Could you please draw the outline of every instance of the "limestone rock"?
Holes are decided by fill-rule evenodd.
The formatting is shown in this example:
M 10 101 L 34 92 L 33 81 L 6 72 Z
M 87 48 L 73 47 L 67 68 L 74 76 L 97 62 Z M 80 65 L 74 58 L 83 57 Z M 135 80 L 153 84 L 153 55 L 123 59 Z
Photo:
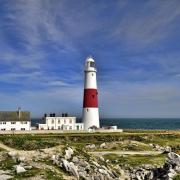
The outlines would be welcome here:
M 8 155 L 11 157 L 16 157 L 18 153 L 15 151 L 11 151 L 7 153 L 9 154 Z
M 106 143 L 102 143 L 101 145 L 100 143 L 100 148 L 106 148 Z
M 74 152 L 73 153 L 73 148 L 72 150 L 69 146 L 67 150 L 65 150 L 65 158 L 66 160 L 70 159 Z
M 25 168 L 20 165 L 17 165 L 15 168 L 15 170 L 17 174 L 21 173 L 26 172 Z
M 62 161 L 62 165 L 65 169 L 68 173 L 69 172 L 76 177 L 79 178 L 79 174 L 78 173 L 77 168 L 74 164 L 73 162 L 68 162 L 67 160 L 63 159 Z
M 23 162 L 27 159 L 23 156 L 19 156 L 18 159 L 19 162 Z
M 0 180 L 8 180 L 13 178 L 13 176 L 6 174 L 0 174 Z
M 96 148 L 95 144 L 88 144 L 90 145 L 86 145 L 85 148 L 88 149 L 95 149 Z
M 169 153 L 168 154 L 168 158 L 167 156 L 168 160 L 167 158 L 167 163 L 172 165 L 179 166 L 180 166 L 180 155 L 177 154 L 173 152 Z

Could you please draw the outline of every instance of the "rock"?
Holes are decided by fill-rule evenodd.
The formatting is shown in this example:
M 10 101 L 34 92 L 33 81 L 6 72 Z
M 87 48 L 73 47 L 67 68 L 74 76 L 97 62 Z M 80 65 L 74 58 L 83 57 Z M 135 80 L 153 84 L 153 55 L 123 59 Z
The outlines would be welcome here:
M 103 169 L 99 169 L 98 171 L 102 174 L 108 175 L 108 172 L 107 171 Z
M 11 151 L 7 153 L 9 154 L 8 155 L 11 157 L 16 157 L 18 153 L 15 151 Z
M 66 171 L 71 173 L 73 175 L 79 179 L 79 175 L 77 169 L 77 168 L 74 164 L 73 162 L 68 162 L 67 160 L 63 159 L 62 161 L 62 165 L 65 169 Z
M 86 145 L 85 148 L 88 149 L 95 149 L 96 148 L 95 144 L 88 144 L 90 145 Z
M 19 162 L 23 162 L 27 159 L 23 156 L 19 156 L 18 159 Z
M 17 174 L 22 173 L 27 171 L 24 169 L 25 168 L 20 165 L 17 165 L 15 169 L 15 170 Z
M 80 162 L 79 161 L 78 157 L 74 156 L 72 160 L 72 162 L 76 163 Z
M 168 153 L 167 159 L 167 163 L 172 165 L 175 166 L 180 166 L 180 155 L 177 154 L 173 152 L 169 152 L 171 153 Z
M 73 148 L 72 150 L 69 146 L 67 150 L 65 150 L 65 159 L 68 159 L 66 160 L 70 159 L 74 152 L 73 153 Z
M 28 165 L 30 166 L 24 166 L 25 169 L 28 170 L 32 169 L 32 166 Z
M 164 153 L 170 153 L 171 151 L 171 147 L 170 146 L 166 146 L 164 149 Z
M 8 180 L 13 178 L 13 176 L 6 174 L 0 174 L 0 180 Z
M 100 148 L 106 148 L 106 143 L 102 143 L 100 146 Z
M 153 148 L 154 146 L 154 145 L 150 143 L 149 146 Z
M 81 160 L 80 160 L 78 164 L 79 166 L 86 167 L 90 164 L 89 163 L 85 161 Z
M 106 161 L 105 160 L 103 156 L 101 156 L 98 158 L 102 161 Z
M 88 178 L 87 175 L 87 174 L 84 170 L 83 172 L 79 172 L 79 178 L 85 180 L 90 180 L 89 176 Z
M 59 156 L 57 155 L 52 155 L 51 159 L 53 162 L 53 164 L 59 165 L 60 161 L 59 163 Z

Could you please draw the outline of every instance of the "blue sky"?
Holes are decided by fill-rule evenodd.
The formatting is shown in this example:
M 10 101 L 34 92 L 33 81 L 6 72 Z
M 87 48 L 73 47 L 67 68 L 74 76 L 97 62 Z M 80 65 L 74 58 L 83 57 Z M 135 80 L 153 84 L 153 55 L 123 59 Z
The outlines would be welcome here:
M 92 55 L 96 61 L 96 65 L 98 70 L 98 77 L 100 116 L 103 117 L 180 117 L 180 22 L 180 0 L 148 0 L 126 0 L 128 1 L 120 0 L 68 0 L 0 0 L 0 110 L 14 110 L 19 106 L 32 112 L 32 117 L 38 117 L 47 112 L 68 112 L 73 115 L 80 117 L 82 110 L 83 86 L 83 72 L 84 62 L 87 56 Z

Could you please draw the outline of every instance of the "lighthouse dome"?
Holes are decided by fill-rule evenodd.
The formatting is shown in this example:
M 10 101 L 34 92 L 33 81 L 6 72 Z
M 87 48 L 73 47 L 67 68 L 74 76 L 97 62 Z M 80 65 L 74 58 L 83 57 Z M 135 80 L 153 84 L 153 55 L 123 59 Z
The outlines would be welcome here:
M 86 63 L 89 62 L 94 62 L 94 59 L 90 56 L 86 58 Z

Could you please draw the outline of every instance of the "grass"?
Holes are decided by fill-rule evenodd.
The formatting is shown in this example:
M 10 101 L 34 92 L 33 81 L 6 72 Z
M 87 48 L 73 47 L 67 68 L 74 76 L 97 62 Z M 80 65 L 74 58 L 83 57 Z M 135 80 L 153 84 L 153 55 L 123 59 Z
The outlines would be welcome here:
M 2 137 L 0 138 L 3 143 L 8 146 L 12 148 L 18 149 L 21 150 L 29 150 L 42 149 L 52 147 L 58 145 L 58 143 L 54 140 L 49 141 L 49 138 L 48 140 L 39 138 L 40 139 L 32 139 L 34 138 L 28 135 L 20 136 L 12 135 L 14 136 L 6 137 L 4 135 L 3 139 Z
M 145 155 L 147 156 L 141 155 L 135 155 L 121 156 L 114 154 L 107 154 L 109 155 L 104 155 L 105 160 L 106 159 L 109 159 L 111 163 L 117 164 L 116 163 L 123 166 L 126 165 L 126 166 L 128 165 L 134 167 L 144 164 L 154 165 L 159 166 L 163 165 L 165 161 L 165 156 L 164 154 L 158 155 Z
M 42 134 L 24 135 L 20 135 L 16 134 L 12 135 L 1 135 L 0 137 L 0 141 L 1 141 L 8 146 L 18 149 L 27 150 L 43 149 L 44 148 L 51 147 L 62 144 L 64 145 L 67 144 L 77 147 L 82 148 L 87 144 L 100 144 L 104 142 L 109 142 L 109 143 L 117 141 L 117 142 L 128 141 L 136 141 L 144 143 L 148 145 L 150 143 L 158 144 L 162 146 L 170 146 L 172 147 L 174 151 L 178 152 L 180 149 L 180 133 L 177 132 L 179 131 L 144 131 L 140 130 L 142 131 L 129 131 L 121 133 L 116 133 L 118 132 L 112 133 L 75 133 L 47 134 Z M 124 148 L 128 150 L 136 150 L 138 151 L 142 149 L 147 150 L 148 150 L 148 146 L 135 146 L 131 145 L 123 147 L 124 146 L 120 144 L 118 147 L 113 147 L 118 149 L 119 150 Z
M 4 155 L 3 159 L 0 161 L 0 169 L 5 170 L 13 170 L 13 166 L 16 165 L 16 161 L 7 155 Z
M 178 174 L 172 179 L 175 180 L 180 180 L 180 174 Z
M 41 172 L 41 170 L 37 168 L 33 168 L 25 172 L 17 174 L 14 173 L 14 176 L 12 180 L 16 180 L 16 179 L 20 180 L 21 179 L 25 179 L 30 177 L 34 177 L 35 176 Z

